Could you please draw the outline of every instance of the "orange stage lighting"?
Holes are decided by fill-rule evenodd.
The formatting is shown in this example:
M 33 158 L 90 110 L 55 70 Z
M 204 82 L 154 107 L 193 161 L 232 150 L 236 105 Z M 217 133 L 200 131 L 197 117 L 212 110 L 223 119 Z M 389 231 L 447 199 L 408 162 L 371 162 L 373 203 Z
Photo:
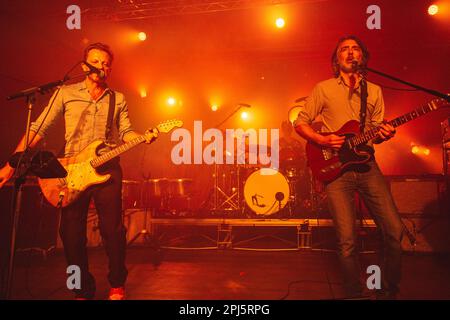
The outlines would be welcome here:
M 245 112 L 245 111 L 241 113 L 241 118 L 244 120 L 248 120 L 249 116 L 248 112 Z
M 167 104 L 170 106 L 174 106 L 176 103 L 176 99 L 172 97 L 169 97 L 167 100 Z
M 431 4 L 428 8 L 428 14 L 430 15 L 434 15 L 438 13 L 439 12 L 439 8 L 438 5 L 434 4 L 432 6 Z
M 147 36 L 145 32 L 139 32 L 138 35 L 138 39 L 141 41 L 145 41 L 147 38 Z
M 218 106 L 215 104 L 214 103 L 211 107 L 211 110 L 214 112 L 218 110 Z
M 147 93 L 146 89 L 142 88 L 140 91 L 140 97 L 143 98 L 147 97 Z
M 424 146 L 416 145 L 413 143 L 411 143 L 411 152 L 416 155 L 422 155 L 429 156 L 431 152 L 430 149 Z
M 285 25 L 285 20 L 282 18 L 277 18 L 275 23 L 278 29 L 279 28 L 283 28 Z

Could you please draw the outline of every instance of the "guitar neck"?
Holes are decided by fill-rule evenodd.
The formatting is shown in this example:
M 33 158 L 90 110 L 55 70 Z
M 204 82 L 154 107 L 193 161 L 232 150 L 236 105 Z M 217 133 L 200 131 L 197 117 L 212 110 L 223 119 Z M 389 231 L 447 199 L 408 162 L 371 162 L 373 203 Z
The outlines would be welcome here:
M 405 114 L 394 119 L 388 122 L 391 125 L 395 128 L 424 115 L 438 108 L 433 100 L 425 105 Z M 380 129 L 377 127 L 356 136 L 355 136 L 348 140 L 349 146 L 352 148 L 365 143 L 373 139 L 377 136 Z
M 145 137 L 144 136 L 140 136 L 136 138 L 110 151 L 109 151 L 102 155 L 96 158 L 91 161 L 91 165 L 95 168 L 96 168 L 104 164 L 114 158 L 124 153 L 138 145 L 146 141 Z

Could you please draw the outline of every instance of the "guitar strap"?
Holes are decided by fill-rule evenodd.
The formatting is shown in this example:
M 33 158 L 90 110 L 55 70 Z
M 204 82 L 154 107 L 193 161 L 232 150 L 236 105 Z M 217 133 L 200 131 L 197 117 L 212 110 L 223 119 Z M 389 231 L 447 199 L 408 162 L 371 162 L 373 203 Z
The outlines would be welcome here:
M 367 98 L 368 94 L 367 89 L 367 83 L 365 79 L 363 78 L 360 83 L 361 87 L 361 97 L 360 116 L 360 132 L 363 133 L 364 131 L 365 123 L 366 119 L 367 103 Z
M 115 92 L 112 90 L 110 90 L 109 93 L 110 97 L 109 98 L 109 105 L 107 122 L 105 136 L 105 140 L 108 141 L 110 137 L 113 119 L 115 107 L 116 97 Z

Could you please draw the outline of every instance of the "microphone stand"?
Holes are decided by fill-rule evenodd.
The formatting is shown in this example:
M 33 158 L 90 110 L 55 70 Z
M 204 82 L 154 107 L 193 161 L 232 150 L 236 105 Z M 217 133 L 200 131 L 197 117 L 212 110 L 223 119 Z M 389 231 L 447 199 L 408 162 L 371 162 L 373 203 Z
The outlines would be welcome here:
M 393 76 L 382 72 L 372 68 L 366 67 L 362 67 L 361 70 L 365 70 L 379 75 L 381 76 L 392 80 L 403 84 L 414 88 L 416 89 L 430 94 L 444 99 L 449 102 L 450 102 L 450 96 L 444 93 L 440 92 L 436 90 L 426 88 L 406 81 Z
M 16 164 L 16 170 L 14 176 L 14 183 L 13 192 L 10 210 L 10 216 L 12 220 L 10 240 L 10 248 L 6 282 L 6 288 L 2 288 L 1 297 L 5 297 L 7 300 L 11 298 L 13 283 L 16 236 L 21 208 L 22 196 L 22 187 L 31 168 L 32 164 L 29 147 L 29 139 L 31 123 L 31 117 L 35 102 L 37 93 L 45 94 L 55 87 L 63 85 L 66 81 L 83 77 L 93 72 L 88 72 L 83 74 L 72 77 L 65 76 L 63 79 L 51 82 L 38 86 L 26 89 L 15 93 L 7 97 L 7 100 L 11 100 L 23 97 L 26 98 L 26 102 L 28 110 L 25 137 L 25 147 L 23 152 Z

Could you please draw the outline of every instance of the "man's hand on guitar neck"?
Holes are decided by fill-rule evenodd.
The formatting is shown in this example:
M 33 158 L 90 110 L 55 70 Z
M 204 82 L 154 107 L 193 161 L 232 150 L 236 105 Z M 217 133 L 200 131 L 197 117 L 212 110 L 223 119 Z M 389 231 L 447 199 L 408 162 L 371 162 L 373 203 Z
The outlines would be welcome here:
M 394 137 L 395 133 L 396 133 L 396 129 L 390 124 L 385 120 L 384 120 L 382 124 L 379 127 L 379 129 L 378 136 L 372 141 L 376 144 L 378 144 L 388 140 Z
M 144 136 L 146 140 L 147 145 L 148 144 L 154 141 L 158 136 L 158 130 L 156 129 L 150 129 L 146 131 Z

